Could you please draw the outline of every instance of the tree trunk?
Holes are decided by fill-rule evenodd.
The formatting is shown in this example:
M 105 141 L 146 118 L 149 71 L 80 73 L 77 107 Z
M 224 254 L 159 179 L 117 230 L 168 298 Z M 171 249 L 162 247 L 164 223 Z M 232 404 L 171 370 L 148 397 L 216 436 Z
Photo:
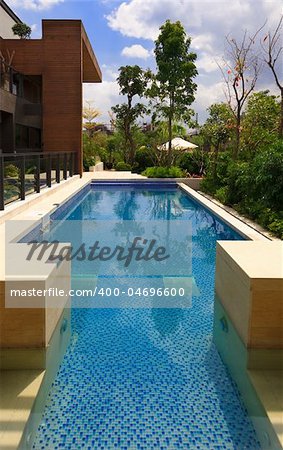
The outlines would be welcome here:
M 126 133 L 128 142 L 129 142 L 129 158 L 128 162 L 131 166 L 134 164 L 135 152 L 135 145 L 134 140 L 132 135 L 131 124 L 130 118 L 128 118 L 127 123 Z M 132 97 L 130 96 L 128 96 L 128 113 L 130 117 L 130 114 L 132 106 Z
M 128 119 L 126 119 L 124 124 L 125 142 L 127 148 L 124 157 L 125 162 L 131 165 L 133 164 L 134 160 L 135 152 L 135 148 L 133 138 L 131 132 L 131 127 Z
M 217 173 L 217 165 L 218 161 L 219 147 L 220 143 L 218 142 L 215 148 L 214 156 L 213 167 L 213 180 L 216 181 Z
M 169 115 L 168 126 L 169 144 L 168 153 L 167 162 L 167 166 L 170 167 L 172 158 L 172 118 L 171 114 Z
M 239 107 L 239 105 L 237 109 L 236 126 L 236 142 L 233 153 L 233 159 L 236 160 L 238 156 L 240 144 L 240 134 L 241 116 L 241 111 Z
M 129 134 L 128 138 L 129 138 L 130 149 L 129 162 L 131 166 L 133 166 L 135 158 L 135 144 L 130 130 Z

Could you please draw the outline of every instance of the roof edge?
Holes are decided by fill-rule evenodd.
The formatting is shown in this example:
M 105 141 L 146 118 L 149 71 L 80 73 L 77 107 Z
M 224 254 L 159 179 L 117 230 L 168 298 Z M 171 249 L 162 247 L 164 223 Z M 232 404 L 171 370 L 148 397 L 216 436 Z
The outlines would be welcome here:
M 102 73 L 100 67 L 93 49 L 83 24 L 83 22 L 81 22 L 81 34 L 82 40 L 84 44 L 89 57 L 92 62 L 94 68 L 95 68 L 97 79 L 92 81 L 88 81 L 86 80 L 83 82 L 101 82 L 102 80 Z
M 2 6 L 4 10 L 8 13 L 13 20 L 18 23 L 23 23 L 22 21 L 14 12 L 7 4 L 4 0 L 0 0 L 0 6 Z

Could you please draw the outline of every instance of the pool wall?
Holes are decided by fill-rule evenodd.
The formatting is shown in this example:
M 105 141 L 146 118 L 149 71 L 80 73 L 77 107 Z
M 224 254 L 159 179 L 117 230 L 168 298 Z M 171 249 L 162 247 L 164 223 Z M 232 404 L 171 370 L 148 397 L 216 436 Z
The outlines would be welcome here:
M 66 307 L 63 311 L 54 331 L 51 339 L 49 342 L 48 348 L 43 362 L 45 366 L 45 371 L 42 383 L 40 387 L 39 392 L 36 398 L 27 423 L 22 436 L 18 449 L 21 450 L 31 449 L 34 441 L 36 432 L 41 421 L 44 408 L 49 391 L 56 375 L 70 341 L 71 331 L 71 311 L 70 307 Z
M 249 372 L 247 369 L 249 357 L 249 352 L 243 343 L 234 327 L 232 322 L 217 296 L 216 295 L 214 310 L 214 325 L 213 338 L 221 357 L 233 379 L 236 383 L 241 394 L 249 415 L 252 421 L 263 450 L 280 450 L 282 447 L 273 425 L 267 416 L 265 407 L 260 400 L 251 380 Z

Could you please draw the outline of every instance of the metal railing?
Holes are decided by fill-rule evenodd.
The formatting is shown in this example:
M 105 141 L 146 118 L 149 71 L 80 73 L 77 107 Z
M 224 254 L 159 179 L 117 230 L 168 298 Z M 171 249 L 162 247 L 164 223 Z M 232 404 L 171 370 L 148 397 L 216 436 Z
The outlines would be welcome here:
M 73 176 L 76 170 L 76 152 L 29 152 L 24 153 L 0 153 L 0 210 L 4 210 L 5 205 L 19 199 L 24 200 L 27 195 L 34 192 L 39 193 L 42 187 L 50 187 L 54 183 L 60 183 L 61 180 L 65 180 L 69 177 Z

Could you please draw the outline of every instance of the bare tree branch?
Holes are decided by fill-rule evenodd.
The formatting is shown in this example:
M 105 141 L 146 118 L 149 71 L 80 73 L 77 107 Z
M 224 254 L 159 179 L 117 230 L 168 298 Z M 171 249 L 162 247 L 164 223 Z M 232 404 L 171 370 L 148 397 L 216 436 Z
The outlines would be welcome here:
M 236 117 L 236 143 L 233 155 L 235 159 L 237 158 L 240 144 L 241 116 L 246 101 L 248 97 L 254 89 L 261 69 L 261 65 L 259 62 L 259 56 L 254 49 L 257 37 L 265 24 L 264 23 L 250 38 L 247 31 L 245 31 L 240 42 L 230 36 L 226 36 L 226 58 L 222 67 L 218 64 L 222 74 L 226 87 L 226 98 Z
M 273 33 L 269 31 L 262 41 L 261 46 L 265 54 L 264 60 L 271 70 L 274 77 L 275 82 L 280 91 L 281 99 L 281 114 L 279 126 L 279 135 L 282 139 L 283 135 L 283 79 L 280 80 L 279 76 L 279 72 L 281 69 L 281 77 L 282 75 L 282 66 L 283 61 L 281 61 L 281 65 L 277 66 L 277 62 L 280 61 L 279 57 L 283 49 L 282 40 L 282 34 L 283 15 L 281 15 L 279 22 Z

